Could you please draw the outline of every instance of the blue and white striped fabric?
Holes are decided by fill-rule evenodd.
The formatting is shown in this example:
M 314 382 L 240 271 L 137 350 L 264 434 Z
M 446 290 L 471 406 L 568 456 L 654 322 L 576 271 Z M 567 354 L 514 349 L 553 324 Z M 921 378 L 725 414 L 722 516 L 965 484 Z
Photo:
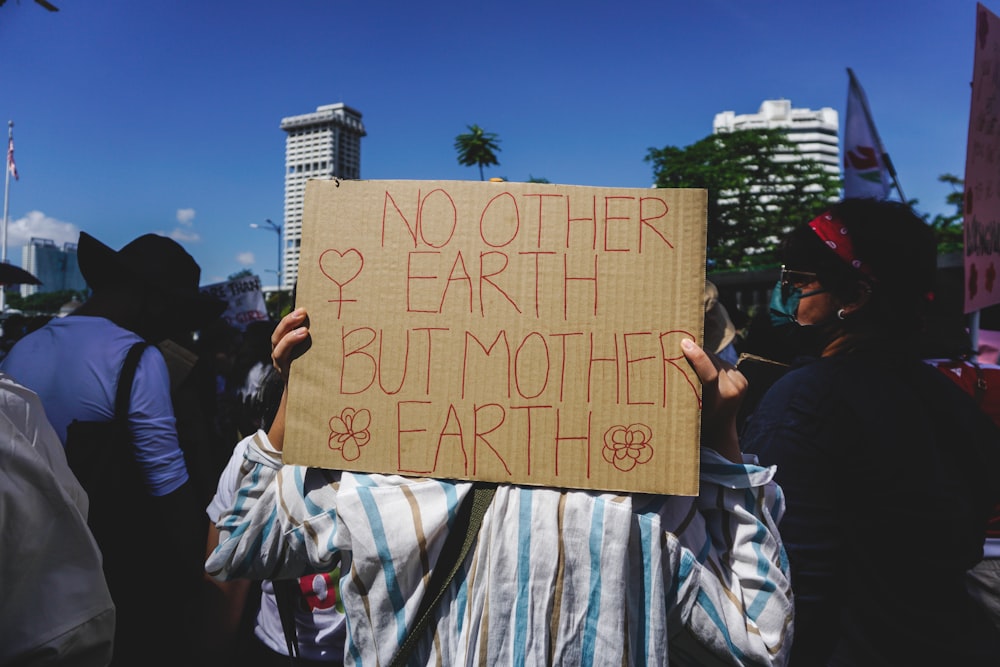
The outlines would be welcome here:
M 630 665 L 703 664 L 714 658 L 721 664 L 784 664 L 791 644 L 792 604 L 787 562 L 776 528 L 784 504 L 771 469 L 730 463 L 711 450 L 702 449 L 701 496 L 694 498 L 571 491 L 499 485 L 476 541 L 410 662 L 431 665 Z M 458 506 L 471 488 L 471 483 L 284 467 L 261 431 L 251 438 L 236 505 L 219 520 L 220 544 L 205 566 L 216 577 L 281 578 L 328 570 L 341 558 L 341 592 L 348 619 L 347 665 L 387 665 L 405 639 Z

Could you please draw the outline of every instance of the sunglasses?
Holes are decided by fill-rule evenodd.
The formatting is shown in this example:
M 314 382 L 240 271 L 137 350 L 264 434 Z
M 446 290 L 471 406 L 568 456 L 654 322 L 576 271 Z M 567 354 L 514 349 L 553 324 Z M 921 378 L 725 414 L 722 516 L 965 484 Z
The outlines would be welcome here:
M 783 297 L 787 298 L 793 289 L 801 289 L 808 285 L 818 282 L 818 274 L 811 272 L 791 270 L 782 265 L 780 275 L 780 283 Z

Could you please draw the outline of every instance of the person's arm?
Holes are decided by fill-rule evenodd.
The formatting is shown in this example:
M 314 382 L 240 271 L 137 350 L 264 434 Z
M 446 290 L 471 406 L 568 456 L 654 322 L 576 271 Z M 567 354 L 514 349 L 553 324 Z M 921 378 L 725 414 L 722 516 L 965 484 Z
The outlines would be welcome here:
M 788 661 L 792 635 L 793 601 L 789 568 L 777 527 L 785 507 L 779 487 L 772 480 L 774 470 L 751 464 L 732 464 L 713 451 L 703 447 L 699 495 L 695 500 L 693 510 L 677 528 L 666 533 L 667 549 L 673 552 L 669 565 L 677 595 L 669 622 L 671 658 L 682 658 L 677 664 L 718 665 L 719 655 L 725 661 L 737 660 L 737 664 L 784 664 Z
M 736 415 L 747 386 L 746 379 L 730 365 L 716 359 L 691 342 L 682 343 L 683 352 L 703 383 L 703 407 L 700 493 L 695 502 L 696 516 L 686 515 L 676 529 L 667 532 L 667 550 L 671 552 L 668 568 L 678 590 L 669 625 L 671 663 L 706 665 L 730 663 L 783 664 L 788 660 L 791 642 L 793 607 L 789 567 L 777 527 L 785 508 L 780 488 L 773 481 L 774 469 L 757 466 L 754 457 L 741 455 L 736 428 Z
M 747 388 L 747 380 L 733 365 L 722 361 L 706 352 L 691 340 L 685 339 L 681 342 L 683 353 L 703 384 L 702 408 L 703 412 L 701 441 L 703 446 L 711 448 L 730 461 L 737 463 L 743 463 L 738 437 L 736 418 Z
M 248 439 L 246 458 L 235 503 L 223 513 L 216 525 L 221 542 L 205 564 L 206 571 L 213 577 L 224 580 L 239 577 L 274 580 L 332 571 L 341 556 L 335 545 L 338 523 L 336 511 L 340 472 L 281 464 L 281 453 L 273 450 L 262 430 Z
M 205 654 L 205 664 L 224 662 L 232 655 L 235 639 L 242 621 L 251 584 L 247 579 L 236 579 L 229 581 L 219 581 L 203 572 L 202 595 L 201 648 Z M 205 557 L 206 561 L 219 544 L 219 534 L 215 524 L 222 512 L 234 503 L 238 487 L 240 470 L 244 462 L 245 442 L 240 442 L 234 449 L 226 465 L 219 475 L 215 493 L 205 511 L 208 521 Z
M 275 368 L 279 371 L 285 386 L 276 415 L 268 431 L 268 439 L 271 446 L 278 452 L 283 451 L 288 382 L 292 360 L 303 352 L 308 346 L 307 314 L 304 308 L 298 308 L 287 315 L 279 322 L 272 334 L 272 356 Z
M 144 351 L 137 368 L 131 391 L 129 409 L 129 428 L 132 436 L 136 462 L 143 476 L 158 523 L 163 533 L 163 548 L 172 552 L 171 560 L 179 570 L 187 572 L 190 577 L 186 581 L 197 582 L 201 576 L 204 551 L 204 518 L 193 480 L 189 476 L 183 453 L 180 448 L 170 392 L 169 374 L 162 353 L 151 345 Z
M 183 452 L 180 447 L 170 388 L 169 373 L 163 356 L 156 347 L 150 346 L 144 350 L 137 367 L 131 389 L 128 416 L 129 428 L 134 447 L 135 458 L 151 496 L 163 496 L 176 490 L 188 481 L 189 475 Z
M 239 630 L 250 588 L 251 582 L 246 579 L 237 579 L 230 581 L 221 581 L 205 575 L 202 588 L 204 592 L 202 598 L 201 646 L 209 660 L 214 663 L 223 662 L 233 654 L 235 638 Z M 213 522 L 209 521 L 206 554 L 207 559 L 219 544 L 219 534 Z
M 217 578 L 249 577 L 255 579 L 279 579 L 332 570 L 339 559 L 339 552 L 333 545 L 337 526 L 336 509 L 339 472 L 294 466 L 283 466 L 281 452 L 283 446 L 288 376 L 292 359 L 302 352 L 308 339 L 305 310 L 300 308 L 283 318 L 276 328 L 272 338 L 274 364 L 285 380 L 286 390 L 269 432 L 259 431 L 247 440 L 246 461 L 242 469 L 235 503 L 217 522 L 221 542 L 205 565 L 207 572 Z

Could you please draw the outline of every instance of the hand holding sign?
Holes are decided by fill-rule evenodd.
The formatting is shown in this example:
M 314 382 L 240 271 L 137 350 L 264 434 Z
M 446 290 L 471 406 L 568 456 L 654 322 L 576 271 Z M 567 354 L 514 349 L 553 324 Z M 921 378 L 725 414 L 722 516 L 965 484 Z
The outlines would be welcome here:
M 704 421 L 704 444 L 715 449 L 731 460 L 740 461 L 738 441 L 735 435 L 735 416 L 747 388 L 746 378 L 737 370 L 724 364 L 689 339 L 682 339 L 681 344 L 684 355 L 706 389 Z M 304 308 L 298 308 L 280 321 L 274 332 L 272 360 L 287 382 L 292 360 L 304 351 L 299 346 L 308 340 L 307 314 Z M 367 410 L 356 411 L 347 407 L 340 415 L 331 420 L 331 449 L 343 449 L 344 459 L 353 460 L 359 456 L 358 449 L 368 442 L 370 436 L 367 430 L 371 417 Z M 636 458 L 632 465 L 646 461 L 644 454 L 651 436 L 647 426 L 634 425 L 605 437 L 607 441 L 623 441 L 633 431 L 641 432 L 646 437 L 629 439 L 630 446 L 641 454 L 622 454 L 616 458 Z M 274 424 L 282 424 L 280 433 L 269 432 L 269 441 L 279 452 L 283 447 L 283 426 L 285 419 L 286 403 L 284 395 Z M 350 454 L 344 443 L 350 444 Z
M 743 463 L 739 446 L 736 418 L 748 387 L 748 382 L 745 376 L 733 366 L 706 352 L 692 341 L 687 339 L 680 341 L 684 355 L 695 371 L 703 385 L 702 445 L 717 450 L 721 455 L 736 463 Z
M 268 438 L 274 448 L 279 451 L 283 450 L 287 405 L 287 388 L 292 360 L 309 349 L 308 319 L 304 308 L 298 308 L 282 318 L 272 333 L 272 363 L 279 372 L 285 384 L 279 407 L 268 433 Z

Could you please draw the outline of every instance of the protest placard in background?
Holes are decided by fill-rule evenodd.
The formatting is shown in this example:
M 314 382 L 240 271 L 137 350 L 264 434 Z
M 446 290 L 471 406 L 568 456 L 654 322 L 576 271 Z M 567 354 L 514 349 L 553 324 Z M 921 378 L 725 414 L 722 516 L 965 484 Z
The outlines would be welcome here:
M 702 190 L 622 189 L 518 183 L 387 181 L 310 181 L 306 190 L 297 302 L 308 309 L 312 348 L 292 368 L 284 452 L 287 463 L 338 469 L 576 488 L 690 494 L 698 492 L 700 385 L 681 354 L 682 338 L 702 339 L 707 194 Z
M 244 331 L 250 322 L 268 320 L 268 315 L 259 277 L 252 275 L 220 283 L 200 287 L 201 292 L 210 294 L 216 298 L 227 302 L 227 308 L 221 316 L 229 325 Z
M 974 65 L 964 184 L 964 218 L 965 312 L 969 313 L 1000 303 L 1000 282 L 998 278 L 1000 259 L 1000 107 L 997 100 L 1000 95 L 1000 19 L 979 3 L 977 7 Z

